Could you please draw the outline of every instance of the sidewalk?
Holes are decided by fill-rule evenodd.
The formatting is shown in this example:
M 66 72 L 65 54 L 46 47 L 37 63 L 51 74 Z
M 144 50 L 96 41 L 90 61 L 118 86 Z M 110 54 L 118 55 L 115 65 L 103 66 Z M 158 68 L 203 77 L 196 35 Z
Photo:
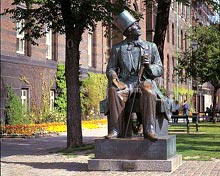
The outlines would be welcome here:
M 220 176 L 220 160 L 208 161 L 183 161 L 183 164 L 175 171 L 171 173 L 169 172 L 134 172 L 104 171 L 89 171 L 87 165 L 89 157 L 88 155 L 80 155 L 75 157 L 71 157 L 55 153 L 49 153 L 53 150 L 60 148 L 64 148 L 66 145 L 66 133 L 62 133 L 57 136 L 50 136 L 30 139 L 12 138 L 5 139 L 1 139 L 1 176 L 76 176 L 86 175 L 105 176 L 119 176 L 123 175 L 148 176 Z M 96 138 L 105 136 L 107 133 L 107 128 L 99 128 L 101 129 L 87 130 L 83 130 L 83 139 L 84 143 L 91 142 Z

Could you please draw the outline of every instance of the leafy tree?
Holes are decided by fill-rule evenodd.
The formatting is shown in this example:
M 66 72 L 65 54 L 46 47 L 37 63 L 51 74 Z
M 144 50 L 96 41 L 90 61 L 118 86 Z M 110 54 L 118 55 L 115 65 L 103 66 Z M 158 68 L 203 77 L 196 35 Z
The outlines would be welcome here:
M 157 13 L 155 29 L 154 42 L 157 45 L 160 56 L 163 63 L 163 53 L 164 45 L 166 34 L 166 32 L 169 20 L 169 14 L 171 3 L 177 2 L 179 3 L 183 3 L 183 5 L 189 6 L 193 6 L 191 5 L 195 2 L 187 0 L 178 0 L 171 2 L 171 0 L 158 0 L 157 2 L 156 0 L 157 6 Z M 218 1 L 214 0 L 199 0 L 194 3 L 196 3 L 198 2 L 205 3 L 208 5 L 212 6 L 214 10 L 219 10 L 219 5 Z M 148 0 L 143 1 L 145 2 L 148 7 L 151 7 L 155 2 L 156 1 Z
M 67 94 L 67 147 L 83 146 L 82 139 L 81 117 L 80 98 L 79 68 L 80 53 L 79 52 L 79 45 L 82 38 L 82 35 L 86 29 L 94 30 L 98 21 L 102 21 L 103 25 L 106 26 L 112 21 L 112 15 L 116 15 L 124 9 L 128 9 L 124 5 L 126 1 L 124 0 L 115 0 L 114 4 L 109 0 L 104 1 L 102 0 L 14 0 L 12 4 L 13 5 L 13 9 L 5 9 L 4 14 L 9 14 L 13 20 L 25 20 L 24 26 L 21 32 L 26 31 L 25 39 L 31 40 L 34 45 L 37 38 L 45 36 L 46 32 L 45 27 L 61 34 L 65 34 L 66 38 L 66 55 L 65 70 Z M 26 9 L 18 8 L 16 6 L 22 3 L 26 5 Z
M 192 32 L 190 36 L 189 37 L 192 42 L 193 40 L 193 42 L 186 52 L 180 55 L 180 56 L 179 60 L 178 58 L 179 64 L 177 68 L 178 73 L 182 78 L 186 78 L 191 77 L 200 83 L 210 82 L 213 85 L 214 89 L 214 95 L 213 106 L 215 110 L 216 102 L 216 95 L 217 91 L 220 87 L 220 50 L 219 46 L 220 42 L 220 30 L 219 25 L 212 25 L 210 26 L 197 26 L 192 28 Z M 192 45 L 196 43 L 196 46 Z

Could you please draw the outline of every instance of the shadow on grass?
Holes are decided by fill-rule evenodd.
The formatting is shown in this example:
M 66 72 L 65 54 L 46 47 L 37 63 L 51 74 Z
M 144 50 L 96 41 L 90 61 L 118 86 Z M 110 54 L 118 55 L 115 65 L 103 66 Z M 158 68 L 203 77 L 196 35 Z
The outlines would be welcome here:
M 49 150 L 49 153 L 58 153 L 62 155 L 66 155 L 70 157 L 76 157 L 80 155 L 83 156 L 81 155 L 85 156 L 89 156 L 93 155 L 94 151 L 94 144 L 86 144 L 80 147 L 70 148 L 53 148 Z

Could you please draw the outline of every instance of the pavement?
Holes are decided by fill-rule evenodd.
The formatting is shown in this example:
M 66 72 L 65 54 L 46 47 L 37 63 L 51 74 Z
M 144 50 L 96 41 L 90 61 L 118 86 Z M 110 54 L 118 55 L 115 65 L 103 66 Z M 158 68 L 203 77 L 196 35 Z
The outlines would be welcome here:
M 97 176 L 128 176 L 132 175 L 139 176 L 203 176 L 220 176 L 220 160 L 204 161 L 183 161 L 183 164 L 177 168 L 174 172 L 156 172 L 140 171 L 136 172 L 116 171 L 88 171 L 88 161 L 91 157 L 91 154 L 82 153 L 75 156 L 65 155 L 55 152 L 53 152 L 66 147 L 66 133 L 61 133 L 58 135 L 54 135 L 36 138 L 5 138 L 1 139 L 1 176 L 88 176 L 92 175 Z M 97 129 L 83 130 L 83 142 L 88 143 L 93 142 L 95 138 L 99 138 L 105 136 L 107 133 L 107 127 Z

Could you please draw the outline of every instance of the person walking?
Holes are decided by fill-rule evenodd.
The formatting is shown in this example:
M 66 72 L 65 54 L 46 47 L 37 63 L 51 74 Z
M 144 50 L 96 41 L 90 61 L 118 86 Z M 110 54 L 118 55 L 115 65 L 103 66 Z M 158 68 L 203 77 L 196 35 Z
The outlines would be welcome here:
M 183 116 L 188 116 L 188 114 L 190 107 L 187 101 L 188 100 L 184 100 L 184 102 L 182 106 L 183 108 Z
M 187 104 L 187 100 L 184 100 L 184 102 L 182 106 L 183 110 L 183 116 L 185 116 L 187 121 L 187 123 L 189 123 L 188 114 L 190 107 L 188 103 Z M 184 121 L 185 123 L 185 118 Z
M 178 116 L 179 114 L 180 104 L 179 106 L 179 101 L 175 101 L 175 113 L 174 111 L 173 115 Z M 174 123 L 178 123 L 178 117 L 175 117 L 174 119 Z

